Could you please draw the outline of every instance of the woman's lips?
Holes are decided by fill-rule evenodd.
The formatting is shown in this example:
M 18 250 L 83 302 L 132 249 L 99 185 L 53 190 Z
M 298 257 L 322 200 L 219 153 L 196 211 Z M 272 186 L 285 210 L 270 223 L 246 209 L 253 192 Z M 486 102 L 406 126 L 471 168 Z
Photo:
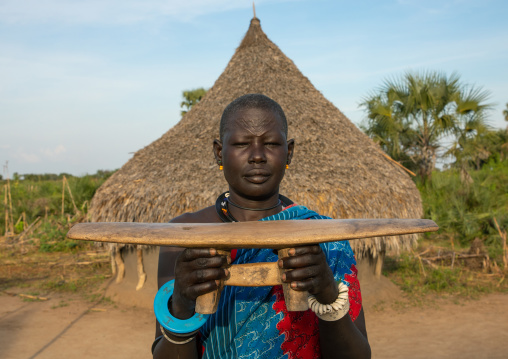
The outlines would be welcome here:
M 263 171 L 249 171 L 244 177 L 246 180 L 252 183 L 256 184 L 260 184 L 266 182 L 270 176 L 269 172 Z

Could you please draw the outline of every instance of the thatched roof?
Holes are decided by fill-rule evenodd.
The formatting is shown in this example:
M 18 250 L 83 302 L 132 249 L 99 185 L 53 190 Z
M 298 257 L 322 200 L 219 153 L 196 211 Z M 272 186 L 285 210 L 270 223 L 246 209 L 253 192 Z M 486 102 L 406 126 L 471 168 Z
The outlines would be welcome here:
M 212 140 L 219 137 L 219 121 L 223 110 L 233 99 L 248 93 L 262 93 L 276 100 L 285 111 L 289 126 L 289 137 L 295 139 L 296 145 L 292 163 L 281 186 L 281 193 L 302 204 L 323 214 L 338 218 L 420 218 L 422 214 L 420 195 L 410 177 L 399 167 L 385 158 L 378 147 L 317 90 L 295 65 L 263 32 L 258 19 L 254 17 L 243 40 L 224 71 L 202 100 L 197 104 L 172 128 L 157 140 L 139 151 L 118 171 L 103 184 L 94 196 L 90 209 L 92 221 L 165 222 L 178 215 L 214 204 L 217 196 L 227 189 L 227 184 L 214 159 L 212 151 Z M 392 237 L 384 241 L 378 238 L 350 242 L 359 256 L 368 252 L 375 257 L 378 250 L 406 247 L 416 241 L 416 236 Z

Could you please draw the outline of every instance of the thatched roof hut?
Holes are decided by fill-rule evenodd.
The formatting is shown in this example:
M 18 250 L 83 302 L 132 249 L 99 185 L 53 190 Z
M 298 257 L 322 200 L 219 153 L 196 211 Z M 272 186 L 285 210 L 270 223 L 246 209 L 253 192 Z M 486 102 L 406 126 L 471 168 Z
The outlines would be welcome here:
M 202 100 L 173 127 L 160 138 L 141 150 L 101 186 L 91 202 L 91 221 L 166 222 L 178 215 L 214 204 L 217 196 L 227 189 L 227 184 L 214 159 L 211 142 L 219 136 L 219 121 L 223 110 L 233 99 L 248 93 L 262 93 L 279 102 L 288 117 L 289 137 L 296 141 L 294 158 L 281 187 L 281 192 L 295 201 L 319 212 L 337 218 L 421 218 L 422 210 L 419 192 L 407 173 L 384 156 L 379 148 L 318 91 L 293 63 L 264 33 L 257 18 L 253 18 L 247 33 L 224 71 Z M 350 242 L 358 257 L 369 253 L 372 259 L 380 251 L 410 246 L 417 236 L 391 237 L 384 241 L 378 238 Z

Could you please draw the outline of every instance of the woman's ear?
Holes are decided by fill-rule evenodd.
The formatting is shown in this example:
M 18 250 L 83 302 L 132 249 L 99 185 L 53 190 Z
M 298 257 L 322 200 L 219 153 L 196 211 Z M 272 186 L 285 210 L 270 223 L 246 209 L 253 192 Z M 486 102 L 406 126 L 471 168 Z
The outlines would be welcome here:
M 220 140 L 216 139 L 215 139 L 213 143 L 213 150 L 216 162 L 218 163 L 216 164 L 221 164 L 222 162 L 222 143 Z
M 291 139 L 287 141 L 288 151 L 287 160 L 287 164 L 290 164 L 293 156 L 295 143 L 294 139 Z

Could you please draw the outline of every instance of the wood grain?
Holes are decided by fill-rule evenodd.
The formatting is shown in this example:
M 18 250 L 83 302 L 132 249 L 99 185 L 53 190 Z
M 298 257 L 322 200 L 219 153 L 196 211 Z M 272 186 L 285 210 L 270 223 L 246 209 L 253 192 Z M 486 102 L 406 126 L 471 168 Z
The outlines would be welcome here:
M 225 285 L 250 287 L 265 286 L 272 286 L 282 284 L 280 277 L 279 268 L 276 262 L 268 263 L 264 262 L 262 263 L 251 263 L 234 265 L 229 268 L 230 274 L 228 278 L 224 282 Z
M 212 247 L 222 249 L 249 248 L 268 248 L 279 249 L 311 244 L 371 237 L 388 236 L 436 231 L 440 228 L 432 221 L 425 219 L 328 219 L 326 220 L 299 220 L 260 222 L 244 222 L 201 224 L 161 223 L 135 223 L 113 222 L 81 223 L 74 225 L 66 236 L 70 239 L 129 244 L 138 244 L 164 246 L 175 246 L 189 248 Z

